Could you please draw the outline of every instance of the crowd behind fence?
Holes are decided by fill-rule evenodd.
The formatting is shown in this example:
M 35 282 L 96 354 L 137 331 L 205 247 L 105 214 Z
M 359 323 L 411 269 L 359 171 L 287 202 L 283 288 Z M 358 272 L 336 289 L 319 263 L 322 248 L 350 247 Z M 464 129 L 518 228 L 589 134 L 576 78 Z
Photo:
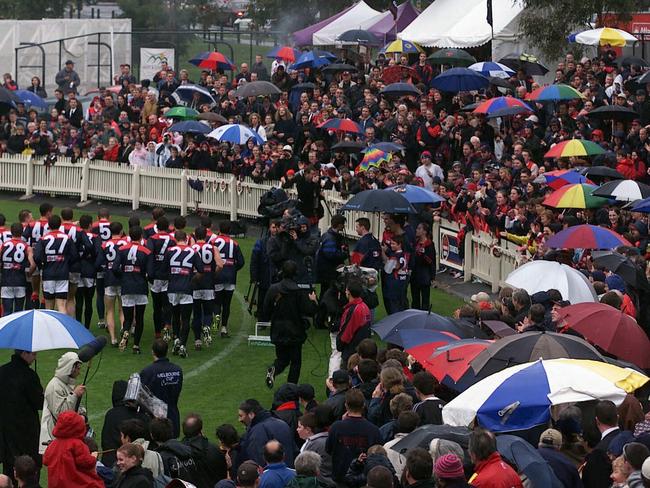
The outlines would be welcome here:
M 257 209 L 262 195 L 272 187 L 279 186 L 279 182 L 255 183 L 249 179 L 240 180 L 234 176 L 190 170 L 151 167 L 147 168 L 118 165 L 113 162 L 84 159 L 74 163 L 68 158 L 59 157 L 53 165 L 45 159 L 21 155 L 2 155 L 0 159 L 0 190 L 21 193 L 26 199 L 36 194 L 79 198 L 79 207 L 92 200 L 130 203 L 133 211 L 143 206 L 159 206 L 177 210 L 183 215 L 198 211 L 227 215 L 232 221 L 242 217 L 252 219 L 260 218 Z M 507 276 L 518 264 L 518 253 L 514 244 L 502 240 L 497 243 L 491 235 L 481 232 L 469 233 L 461 244 L 458 239 L 458 223 L 442 220 L 433 225 L 433 237 L 440 265 L 463 272 L 465 282 L 477 279 L 490 285 L 493 291 L 498 290 Z M 362 212 L 348 212 L 345 233 L 349 238 L 356 239 L 355 220 L 361 216 L 369 218 L 375 235 L 382 236 L 383 222 L 379 215 Z M 327 230 L 331 216 L 347 201 L 337 191 L 325 191 L 326 216 L 320 221 L 321 231 Z M 203 192 L 190 187 L 187 181 L 199 179 L 203 184 Z

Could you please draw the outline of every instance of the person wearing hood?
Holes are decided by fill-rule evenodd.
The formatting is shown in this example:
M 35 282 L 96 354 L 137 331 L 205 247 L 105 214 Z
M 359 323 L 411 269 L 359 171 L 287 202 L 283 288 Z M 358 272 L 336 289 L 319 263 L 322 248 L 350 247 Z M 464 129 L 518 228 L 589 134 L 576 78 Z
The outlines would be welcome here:
M 199 488 L 211 488 L 219 481 L 227 478 L 228 470 L 225 455 L 202 434 L 203 422 L 201 416 L 197 414 L 189 414 L 184 420 L 182 428 L 184 436 L 182 443 L 191 449 L 192 455 L 197 462 L 197 475 L 192 482 Z
M 82 416 L 72 411 L 66 411 L 57 416 L 57 420 L 52 432 L 54 439 L 48 446 L 43 457 L 43 464 L 48 467 L 48 488 L 67 488 L 73 486 L 77 488 L 104 488 L 104 484 L 96 471 L 96 461 L 97 453 L 91 453 L 83 440 L 86 433 L 86 425 Z
M 123 380 L 118 380 L 113 383 L 112 398 L 112 408 L 106 412 L 101 435 L 101 446 L 103 451 L 102 460 L 103 464 L 109 467 L 113 466 L 116 459 L 116 450 L 122 443 L 120 440 L 120 426 L 122 422 L 132 419 L 137 419 L 142 421 L 145 425 L 149 424 L 150 418 L 135 402 L 123 400 L 127 390 L 128 382 Z
M 282 266 L 282 280 L 270 287 L 266 295 L 263 308 L 266 321 L 271 321 L 271 342 L 275 345 L 276 359 L 267 371 L 266 383 L 269 388 L 273 387 L 275 377 L 289 367 L 287 382 L 297 384 L 299 380 L 302 358 L 302 346 L 308 337 L 306 331 L 309 324 L 305 317 L 312 316 L 317 310 L 317 300 L 315 292 L 310 292 L 308 296 L 298 285 L 295 280 L 297 269 L 296 262 L 287 259 Z
M 70 410 L 75 410 L 77 403 L 85 393 L 86 387 L 83 385 L 75 385 L 75 380 L 79 376 L 81 369 L 81 362 L 76 352 L 66 352 L 59 358 L 55 374 L 48 384 L 45 390 L 39 442 L 39 454 L 44 453 L 49 442 L 53 440 L 53 430 L 58 418 L 62 412 Z
M 295 432 L 298 426 L 298 418 L 300 415 L 300 407 L 298 393 L 298 388 L 297 384 L 287 383 L 283 385 L 275 392 L 271 411 L 273 415 L 287 423 L 292 431 Z M 299 438 L 296 434 L 297 440 L 299 440 Z

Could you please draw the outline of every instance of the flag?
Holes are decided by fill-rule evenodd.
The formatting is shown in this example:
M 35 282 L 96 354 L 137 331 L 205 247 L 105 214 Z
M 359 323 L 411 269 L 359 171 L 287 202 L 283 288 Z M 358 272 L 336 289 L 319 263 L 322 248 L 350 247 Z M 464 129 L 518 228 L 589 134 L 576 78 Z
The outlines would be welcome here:
M 490 26 L 493 26 L 493 17 L 492 0 L 487 0 L 487 14 L 486 18 L 487 22 Z
M 392 15 L 394 20 L 396 20 L 398 16 L 398 8 L 397 1 L 395 0 L 391 0 L 389 7 L 389 10 Z

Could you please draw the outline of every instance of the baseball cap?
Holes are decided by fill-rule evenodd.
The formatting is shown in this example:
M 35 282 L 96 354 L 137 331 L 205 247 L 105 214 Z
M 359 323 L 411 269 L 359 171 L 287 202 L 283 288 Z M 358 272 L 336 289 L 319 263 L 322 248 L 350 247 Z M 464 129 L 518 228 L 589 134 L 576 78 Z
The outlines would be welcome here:
M 539 446 L 549 447 L 553 447 L 557 449 L 560 449 L 562 445 L 562 434 L 558 430 L 554 429 L 546 429 L 541 435 L 539 441 Z
M 627 99 L 627 97 L 625 93 L 621 92 L 617 94 L 617 98 L 620 98 Z
M 490 300 L 490 296 L 485 292 L 480 292 L 471 296 L 471 301 L 474 302 L 486 302 Z
M 539 118 L 535 115 L 530 115 L 530 116 L 525 119 L 525 120 L 530 122 L 537 123 L 539 122 Z
M 431 158 L 432 156 L 430 151 L 426 150 L 421 153 L 421 158 L 425 158 L 426 157 Z
M 472 182 L 464 184 L 464 188 L 467 189 L 469 191 L 477 191 L 478 187 L 477 187 L 476 183 Z
M 255 463 L 250 461 L 246 461 L 240 465 L 237 472 L 237 476 L 238 484 L 243 485 L 249 486 L 253 484 L 258 479 L 259 475 L 258 468 L 260 467 Z
M 288 145 L 283 146 L 282 150 L 284 151 L 288 151 L 292 153 L 293 153 L 293 149 L 292 146 L 287 144 Z
M 348 373 L 345 371 L 340 369 L 333 372 L 332 377 L 332 382 L 335 384 L 347 383 L 350 379 Z

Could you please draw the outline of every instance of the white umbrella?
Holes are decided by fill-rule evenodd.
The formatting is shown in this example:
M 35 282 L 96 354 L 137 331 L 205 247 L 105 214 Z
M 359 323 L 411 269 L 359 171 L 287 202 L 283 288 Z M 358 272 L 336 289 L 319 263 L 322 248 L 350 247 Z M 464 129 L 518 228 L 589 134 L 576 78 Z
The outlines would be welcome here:
M 569 40 L 577 43 L 595 46 L 604 46 L 609 45 L 617 47 L 621 47 L 626 46 L 627 43 L 633 43 L 639 40 L 629 33 L 623 30 L 614 28 L 605 27 L 603 28 L 591 29 L 569 36 Z
M 626 202 L 632 202 L 650 197 L 650 187 L 643 183 L 632 180 L 614 180 L 604 184 L 592 192 L 593 195 L 602 197 L 613 198 L 617 201 Z
M 496 62 L 488 61 L 490 62 L 481 62 L 475 63 L 469 66 L 469 68 L 482 74 L 487 77 L 494 77 L 504 79 L 508 79 L 515 75 L 515 71 L 503 64 Z
M 511 272 L 506 279 L 505 283 L 515 288 L 524 289 L 530 294 L 551 289 L 557 289 L 562 295 L 563 299 L 568 300 L 573 304 L 585 302 L 597 302 L 597 295 L 593 286 L 583 274 L 570 266 L 553 261 L 538 260 L 529 262 Z

